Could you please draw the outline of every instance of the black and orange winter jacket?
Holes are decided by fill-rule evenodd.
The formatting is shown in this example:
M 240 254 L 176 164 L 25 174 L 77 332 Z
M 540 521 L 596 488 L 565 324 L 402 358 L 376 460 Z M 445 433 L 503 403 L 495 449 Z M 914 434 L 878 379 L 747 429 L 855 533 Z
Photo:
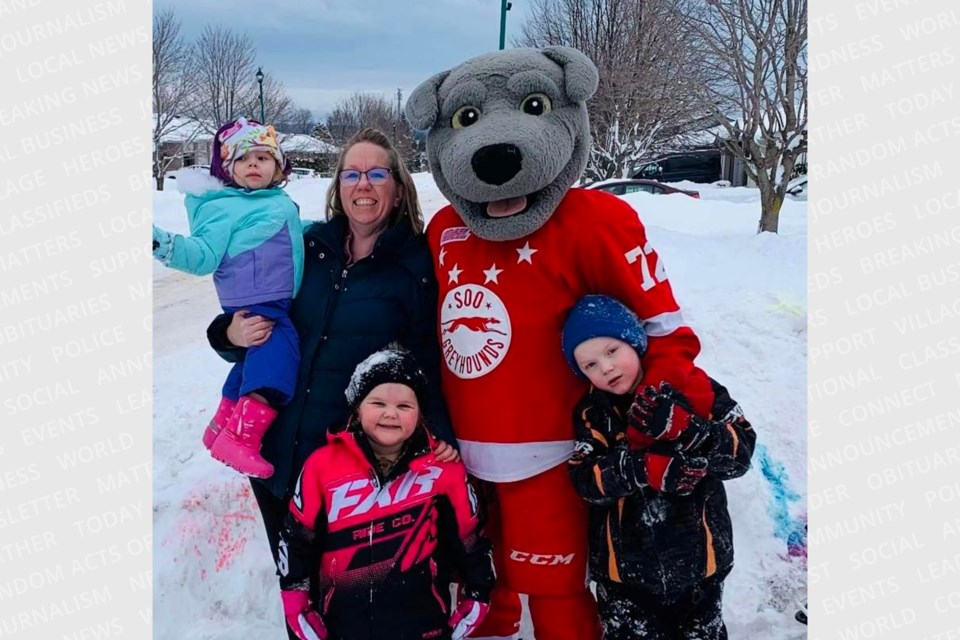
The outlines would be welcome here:
M 330 640 L 415 640 L 449 638 L 450 592 L 451 571 L 455 568 L 468 597 L 487 602 L 494 578 L 489 542 L 481 535 L 477 501 L 462 463 L 438 463 L 431 452 L 435 442 L 423 427 L 414 432 L 393 468 L 385 477 L 381 473 L 366 438 L 355 421 L 350 428 L 328 435 L 329 443 L 308 457 L 296 486 L 278 554 L 282 589 L 307 589 L 312 573 L 319 571 L 320 594 L 315 603 L 330 633 Z
M 579 493 L 590 503 L 590 567 L 593 578 L 639 587 L 657 596 L 671 596 L 687 590 L 708 577 L 726 572 L 733 564 L 732 529 L 723 481 L 742 476 L 749 468 L 756 437 L 755 432 L 725 388 L 711 379 L 715 397 L 710 419 L 713 429 L 710 437 L 698 450 L 687 454 L 702 456 L 708 460 L 708 473 L 689 497 L 660 493 L 648 486 L 639 487 L 621 474 L 620 456 L 643 454 L 628 451 L 626 436 L 626 412 L 633 400 L 632 394 L 617 396 L 594 389 L 583 398 L 575 410 L 576 452 L 570 463 L 572 479 Z

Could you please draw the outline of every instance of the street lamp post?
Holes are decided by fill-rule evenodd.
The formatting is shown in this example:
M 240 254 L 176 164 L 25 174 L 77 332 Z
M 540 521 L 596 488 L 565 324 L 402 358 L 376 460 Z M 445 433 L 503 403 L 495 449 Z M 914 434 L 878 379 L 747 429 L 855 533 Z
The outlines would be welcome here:
M 263 125 L 265 119 L 264 110 L 263 83 L 264 75 L 262 71 L 262 67 L 258 67 L 258 70 L 255 77 L 259 85 L 260 116 L 260 121 Z
M 503 51 L 505 45 L 506 12 L 510 10 L 512 6 L 512 3 L 506 0 L 501 0 L 501 17 L 500 26 L 499 49 Z

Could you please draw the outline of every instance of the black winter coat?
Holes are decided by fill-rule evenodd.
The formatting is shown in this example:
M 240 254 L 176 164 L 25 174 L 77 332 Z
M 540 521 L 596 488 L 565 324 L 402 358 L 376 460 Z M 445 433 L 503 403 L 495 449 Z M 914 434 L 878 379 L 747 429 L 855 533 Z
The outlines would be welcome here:
M 395 340 L 409 349 L 424 369 L 431 384 L 423 414 L 434 436 L 456 445 L 439 385 L 439 352 L 436 329 L 438 288 L 425 235 L 415 235 L 406 217 L 380 235 L 371 254 L 348 267 L 344 246 L 348 229 L 346 217 L 342 216 L 309 226 L 304 233 L 304 270 L 301 288 L 292 305 L 291 318 L 299 336 L 301 351 L 300 369 L 292 402 L 282 409 L 264 438 L 261 453 L 275 468 L 273 477 L 262 481 L 278 498 L 289 496 L 308 455 L 325 443 L 328 430 L 334 426 L 343 427 L 350 417 L 344 393 L 353 370 L 364 358 Z M 242 360 L 245 349 L 232 346 L 225 335 L 232 316 L 226 313 L 214 320 L 207 332 L 211 344 L 227 362 Z
M 639 487 L 624 475 L 621 464 L 623 456 L 638 456 L 643 452 L 627 452 L 625 413 L 633 399 L 632 395 L 617 396 L 594 389 L 578 403 L 574 415 L 578 452 L 570 461 L 571 476 L 579 493 L 590 503 L 590 567 L 593 578 L 639 587 L 658 597 L 678 595 L 710 576 L 724 573 L 733 566 L 732 529 L 723 481 L 741 476 L 749 469 L 756 438 L 756 434 L 724 387 L 711 379 L 715 397 L 711 418 L 712 434 L 699 449 L 687 454 L 706 457 L 709 471 L 690 496 L 660 493 L 646 485 Z

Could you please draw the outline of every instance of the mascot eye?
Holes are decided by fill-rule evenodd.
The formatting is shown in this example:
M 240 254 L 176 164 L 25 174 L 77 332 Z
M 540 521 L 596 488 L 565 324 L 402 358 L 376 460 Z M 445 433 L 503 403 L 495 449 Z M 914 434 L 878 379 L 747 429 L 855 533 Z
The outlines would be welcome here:
M 479 120 L 481 114 L 478 108 L 470 106 L 464 106 L 457 110 L 452 117 L 451 124 L 454 129 L 459 129 L 471 126 Z
M 552 105 L 550 100 L 545 94 L 539 93 L 535 93 L 527 96 L 521 101 L 521 110 L 525 113 L 536 116 L 544 115 L 552 110 Z

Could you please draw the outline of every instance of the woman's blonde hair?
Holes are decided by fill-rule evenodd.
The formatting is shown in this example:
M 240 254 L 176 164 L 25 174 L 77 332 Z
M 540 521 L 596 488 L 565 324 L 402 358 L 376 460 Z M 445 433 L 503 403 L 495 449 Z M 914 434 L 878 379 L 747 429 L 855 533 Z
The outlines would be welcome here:
M 327 220 L 346 215 L 340 195 L 339 182 L 339 174 L 344 167 L 346 154 L 357 143 L 365 142 L 375 144 L 387 152 L 392 175 L 402 187 L 402 199 L 389 215 L 388 226 L 392 227 L 405 216 L 409 218 L 414 233 L 422 235 L 424 228 L 423 216 L 419 203 L 417 192 L 410 173 L 400 160 L 399 154 L 387 136 L 376 128 L 364 128 L 350 138 L 340 153 L 331 182 L 326 195 L 326 216 Z

